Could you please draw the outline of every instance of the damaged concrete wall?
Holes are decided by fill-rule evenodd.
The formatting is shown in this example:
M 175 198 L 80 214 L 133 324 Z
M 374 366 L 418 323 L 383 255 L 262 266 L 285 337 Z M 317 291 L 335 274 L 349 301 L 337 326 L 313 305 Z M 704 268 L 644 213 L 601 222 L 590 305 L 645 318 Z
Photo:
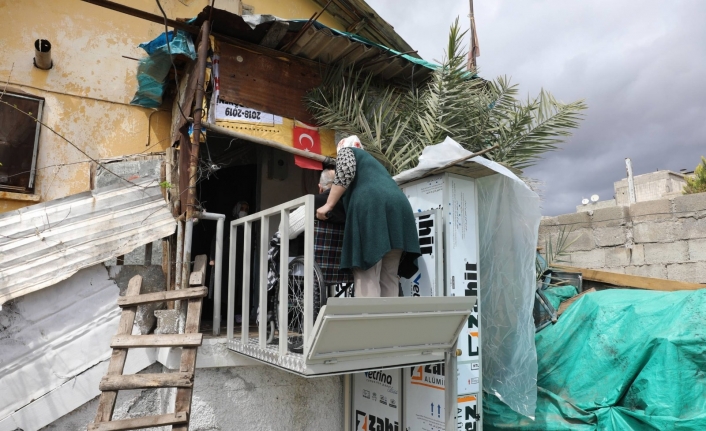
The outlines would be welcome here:
M 73 276 L 47 289 L 32 293 L 5 304 L 0 313 L 0 431 L 33 430 L 83 430 L 96 414 L 99 381 L 106 373 L 110 352 L 109 343 L 117 328 L 120 311 L 116 305 L 117 297 L 134 274 L 141 274 L 146 292 L 163 289 L 164 279 L 159 266 L 134 266 L 106 267 L 101 264 L 80 271 Z M 266 366 L 260 366 L 227 350 L 224 339 L 206 339 L 199 352 L 194 392 L 192 430 L 199 431 L 246 429 L 342 429 L 343 413 L 342 379 L 338 377 L 306 379 Z M 118 419 L 167 412 L 174 406 L 173 390 L 121 391 L 116 410 Z M 161 372 L 164 364 L 178 368 L 179 352 L 168 349 L 132 349 L 128 355 L 125 374 L 137 373 L 151 365 L 145 372 Z M 142 332 L 141 326 L 150 326 L 149 310 L 138 314 L 135 333 Z
M 570 254 L 565 265 L 643 276 L 699 283 L 706 283 L 706 193 L 679 196 L 675 198 L 640 202 L 627 206 L 620 206 L 543 218 L 539 230 L 539 246 L 544 248 L 547 238 L 554 244 L 561 229 L 573 229 L 569 239 L 579 238 L 569 249 Z
M 342 376 L 307 379 L 267 366 L 257 366 L 196 369 L 190 431 L 275 430 L 321 430 L 334 431 L 343 429 L 343 391 Z M 174 390 L 169 389 L 124 391 L 119 396 L 116 411 L 116 418 L 125 418 L 153 414 L 162 414 L 173 411 Z M 42 430 L 82 430 L 94 419 L 98 401 L 97 397 Z M 156 364 L 144 372 L 160 372 Z
M 143 390 L 131 390 L 119 391 L 113 418 L 118 420 L 157 414 L 157 412 L 168 412 L 168 405 L 173 405 L 173 392 L 169 389 L 147 389 Z M 68 430 L 85 430 L 88 424 L 94 421 L 98 407 L 98 396 L 70 413 L 41 429 L 46 431 L 51 430 L 61 431 Z M 163 365 L 156 363 L 137 373 L 161 373 Z M 157 427 L 150 430 L 157 431 L 166 430 L 170 427 Z

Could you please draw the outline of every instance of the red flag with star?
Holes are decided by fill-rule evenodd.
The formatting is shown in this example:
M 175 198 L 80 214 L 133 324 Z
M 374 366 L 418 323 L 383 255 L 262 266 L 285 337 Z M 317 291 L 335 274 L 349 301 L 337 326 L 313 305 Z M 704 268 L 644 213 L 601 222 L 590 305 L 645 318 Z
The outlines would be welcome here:
M 305 151 L 321 155 L 321 147 L 320 136 L 317 129 L 313 128 L 303 127 L 295 125 L 293 131 L 293 147 Z M 300 156 L 295 156 L 295 164 L 300 167 L 306 169 L 322 170 L 323 166 L 321 162 Z

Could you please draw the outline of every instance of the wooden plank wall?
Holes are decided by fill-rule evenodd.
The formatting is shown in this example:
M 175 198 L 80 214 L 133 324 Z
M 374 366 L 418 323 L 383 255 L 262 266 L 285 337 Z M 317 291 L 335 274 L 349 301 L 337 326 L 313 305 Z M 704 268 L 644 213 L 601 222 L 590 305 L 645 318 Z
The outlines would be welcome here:
M 306 93 L 321 84 L 324 65 L 319 66 L 306 62 L 300 62 L 293 59 L 276 58 L 224 43 L 220 43 L 220 95 L 223 100 L 284 117 L 291 118 L 310 124 L 315 124 L 312 116 L 306 109 L 303 99 Z

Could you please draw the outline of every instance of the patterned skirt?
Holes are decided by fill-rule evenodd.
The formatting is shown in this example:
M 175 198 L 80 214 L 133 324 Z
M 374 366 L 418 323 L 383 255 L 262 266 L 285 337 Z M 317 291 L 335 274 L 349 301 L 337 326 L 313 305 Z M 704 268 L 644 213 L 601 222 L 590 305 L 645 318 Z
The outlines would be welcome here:
M 348 269 L 340 270 L 340 259 L 344 235 L 344 225 L 327 222 L 316 219 L 314 229 L 315 236 L 314 243 L 314 252 L 315 260 L 322 272 L 326 284 L 352 283 L 353 279 L 352 272 Z

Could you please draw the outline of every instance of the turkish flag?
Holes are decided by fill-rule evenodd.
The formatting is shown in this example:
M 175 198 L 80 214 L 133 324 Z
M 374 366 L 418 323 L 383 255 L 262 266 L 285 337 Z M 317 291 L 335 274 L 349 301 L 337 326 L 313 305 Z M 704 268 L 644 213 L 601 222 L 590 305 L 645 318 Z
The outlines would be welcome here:
M 321 149 L 320 136 L 317 129 L 297 126 L 295 124 L 293 131 L 293 147 L 302 150 L 321 155 Z M 295 156 L 295 164 L 300 167 L 306 169 L 322 170 L 323 166 L 321 162 L 300 156 Z

